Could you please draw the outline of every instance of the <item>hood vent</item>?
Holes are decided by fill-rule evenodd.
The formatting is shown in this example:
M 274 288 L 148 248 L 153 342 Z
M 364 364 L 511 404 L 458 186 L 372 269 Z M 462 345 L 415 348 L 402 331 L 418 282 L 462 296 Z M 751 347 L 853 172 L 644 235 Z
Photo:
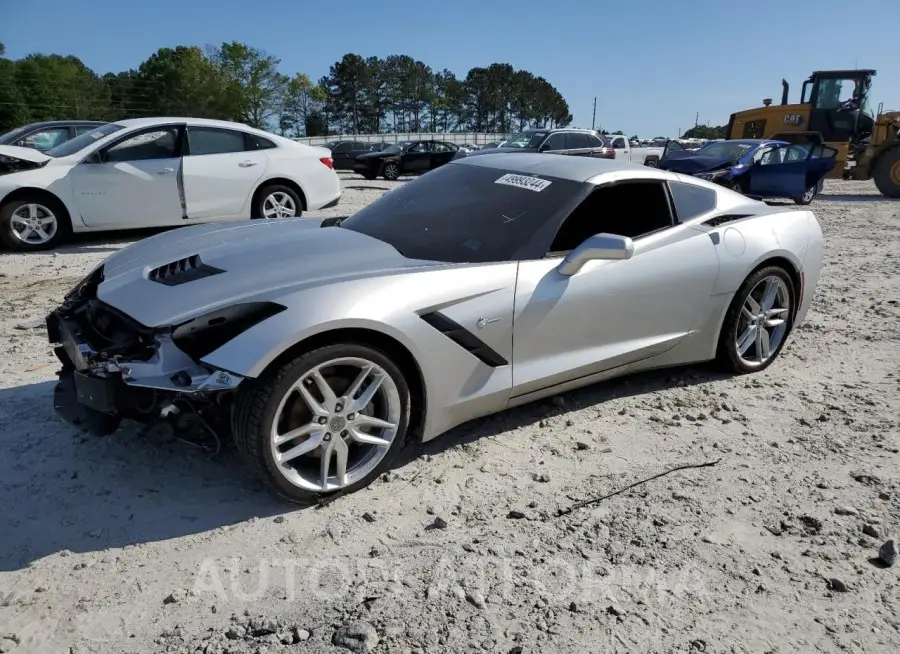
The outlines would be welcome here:
M 702 224 L 714 227 L 727 223 L 744 219 L 752 216 L 752 214 L 728 214 L 726 215 L 719 215 L 704 221 Z
M 225 272 L 225 271 L 203 263 L 198 254 L 149 270 L 148 280 L 169 286 L 179 285 Z

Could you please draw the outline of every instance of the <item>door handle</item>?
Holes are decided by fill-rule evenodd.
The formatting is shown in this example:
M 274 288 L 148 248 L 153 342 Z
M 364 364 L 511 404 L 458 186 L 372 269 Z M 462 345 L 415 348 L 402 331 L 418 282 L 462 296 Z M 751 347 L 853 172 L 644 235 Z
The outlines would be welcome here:
M 241 167 L 251 167 L 257 165 L 258 162 L 247 160 L 246 160 L 239 163 L 240 168 Z
M 164 175 L 169 174 L 174 172 L 174 168 L 164 168 L 162 169 L 157 171 L 158 176 L 159 175 Z

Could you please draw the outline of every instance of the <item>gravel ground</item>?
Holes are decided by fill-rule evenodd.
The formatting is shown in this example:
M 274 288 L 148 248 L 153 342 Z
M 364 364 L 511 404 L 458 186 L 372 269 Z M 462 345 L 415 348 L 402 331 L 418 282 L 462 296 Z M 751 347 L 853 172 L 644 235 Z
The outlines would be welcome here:
M 140 236 L 94 237 L 47 254 L 0 254 L 0 573 L 0 652 L 206 652 L 656 652 L 900 652 L 900 563 L 888 568 L 877 560 L 880 547 L 900 529 L 900 203 L 879 197 L 871 183 L 831 181 L 813 205 L 827 236 L 825 268 L 811 312 L 776 363 L 762 374 L 727 379 L 703 367 L 648 374 L 598 385 L 472 423 L 403 455 L 394 470 L 361 492 L 316 509 L 296 510 L 273 499 L 243 468 L 229 445 L 215 457 L 188 443 L 155 444 L 128 430 L 103 439 L 79 436 L 55 417 L 50 400 L 55 367 L 40 320 L 96 261 Z M 396 184 L 344 175 L 345 199 L 330 215 L 346 215 Z M 718 462 L 715 466 L 676 472 L 567 515 L 556 513 L 579 500 L 604 495 L 679 465 Z

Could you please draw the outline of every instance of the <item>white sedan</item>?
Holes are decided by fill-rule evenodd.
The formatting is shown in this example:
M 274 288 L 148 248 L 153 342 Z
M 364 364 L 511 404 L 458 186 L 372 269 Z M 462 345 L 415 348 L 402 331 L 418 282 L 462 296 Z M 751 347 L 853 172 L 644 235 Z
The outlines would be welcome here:
M 42 153 L 32 149 L 13 146 L 0 146 L 0 239 L 15 250 L 23 251 L 49 248 L 62 242 L 70 233 L 79 232 L 174 226 L 225 220 L 296 217 L 304 212 L 336 205 L 342 192 L 329 150 L 299 143 L 234 122 L 187 118 L 147 118 L 109 123 Z

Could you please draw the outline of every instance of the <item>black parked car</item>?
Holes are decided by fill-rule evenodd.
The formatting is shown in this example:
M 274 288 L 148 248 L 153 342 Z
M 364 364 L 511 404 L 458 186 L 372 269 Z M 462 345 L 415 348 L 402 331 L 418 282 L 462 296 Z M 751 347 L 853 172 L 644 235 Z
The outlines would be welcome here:
M 337 140 L 326 143 L 324 147 L 330 148 L 332 154 L 332 158 L 335 170 L 353 170 L 356 157 L 365 153 L 381 150 L 384 144 L 380 143 L 370 143 L 355 141 L 343 140 Z
M 383 151 L 366 153 L 356 157 L 354 170 L 370 180 L 382 175 L 386 180 L 395 180 L 402 174 L 420 174 L 438 167 L 450 161 L 459 150 L 458 146 L 442 141 L 423 140 L 419 141 L 408 141 L 392 145 Z
M 521 131 L 507 140 L 500 147 L 486 148 L 471 152 L 459 151 L 454 158 L 460 158 L 466 156 L 482 156 L 494 153 L 523 152 L 535 152 L 604 158 L 608 157 L 607 149 L 610 144 L 606 137 L 593 130 L 566 128 L 559 129 L 534 129 Z
M 67 120 L 65 121 L 53 121 L 33 123 L 16 128 L 0 136 L 0 145 L 11 145 L 32 148 L 43 152 L 59 145 L 75 137 L 94 130 L 107 123 L 98 121 L 80 120 Z

